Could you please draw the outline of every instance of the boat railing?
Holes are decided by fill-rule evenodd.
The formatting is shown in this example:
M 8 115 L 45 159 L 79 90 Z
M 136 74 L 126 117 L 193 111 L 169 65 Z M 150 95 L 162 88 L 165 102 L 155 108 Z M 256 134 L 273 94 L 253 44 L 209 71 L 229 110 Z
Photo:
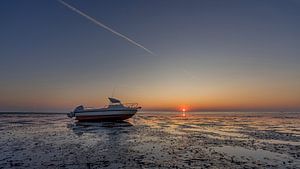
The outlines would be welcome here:
M 120 105 L 122 105 L 129 108 L 137 109 L 142 108 L 138 106 L 138 103 L 123 103 Z M 83 107 L 82 111 L 83 110 L 87 110 L 98 109 L 100 108 L 90 107 Z M 112 105 L 106 105 L 102 108 L 108 108 Z
M 96 107 L 84 107 L 84 109 L 96 109 Z
M 124 103 L 123 105 L 126 107 L 131 108 L 139 108 L 138 103 Z

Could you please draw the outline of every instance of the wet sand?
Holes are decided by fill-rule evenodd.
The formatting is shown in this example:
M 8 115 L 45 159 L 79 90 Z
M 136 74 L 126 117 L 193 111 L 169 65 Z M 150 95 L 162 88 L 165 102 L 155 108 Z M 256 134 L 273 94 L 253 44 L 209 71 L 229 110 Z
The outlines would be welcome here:
M 132 118 L 122 123 L 105 122 L 101 123 L 79 123 L 66 117 L 66 115 L 16 114 L 11 115 L 5 114 L 0 114 L 0 168 L 300 168 L 300 113 L 197 113 L 188 113 L 184 114 L 178 113 L 141 112 Z

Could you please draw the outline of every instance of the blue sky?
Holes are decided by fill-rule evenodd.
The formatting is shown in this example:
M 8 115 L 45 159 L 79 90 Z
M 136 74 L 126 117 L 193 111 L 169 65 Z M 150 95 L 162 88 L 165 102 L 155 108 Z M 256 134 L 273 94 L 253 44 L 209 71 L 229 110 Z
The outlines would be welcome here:
M 191 107 L 198 110 L 232 109 L 275 110 L 279 109 L 296 110 L 300 109 L 300 54 L 300 2 L 295 0 L 265 0 L 231 1 L 197 0 L 179 1 L 167 0 L 163 1 L 153 0 L 126 1 L 118 0 L 96 1 L 66 0 L 66 2 L 85 12 L 115 30 L 129 37 L 154 52 L 155 56 L 104 29 L 101 28 L 54 0 L 43 1 L 35 0 L 22 1 L 12 0 L 1 0 L 0 5 L 0 18 L 2 22 L 0 30 L 0 79 L 0 105 L 2 110 L 67 110 L 79 104 L 85 104 L 97 106 L 105 103 L 106 96 L 111 95 L 112 90 L 116 87 L 116 96 L 124 100 L 140 102 L 146 109 L 173 109 L 182 104 L 187 104 Z

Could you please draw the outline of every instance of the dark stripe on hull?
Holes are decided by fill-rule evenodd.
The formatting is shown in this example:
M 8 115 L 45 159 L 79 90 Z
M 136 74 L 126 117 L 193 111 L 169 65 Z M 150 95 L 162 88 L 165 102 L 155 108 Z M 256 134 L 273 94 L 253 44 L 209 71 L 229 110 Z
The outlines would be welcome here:
M 113 110 L 107 109 L 96 109 L 88 110 L 89 109 L 86 110 L 75 112 L 76 113 L 91 112 L 101 112 L 116 111 L 137 111 L 137 109 L 114 109 L 116 110 L 112 109 Z
M 129 114 L 124 115 L 100 115 L 84 116 L 77 116 L 75 119 L 79 121 L 120 121 L 125 120 L 132 117 L 134 114 Z

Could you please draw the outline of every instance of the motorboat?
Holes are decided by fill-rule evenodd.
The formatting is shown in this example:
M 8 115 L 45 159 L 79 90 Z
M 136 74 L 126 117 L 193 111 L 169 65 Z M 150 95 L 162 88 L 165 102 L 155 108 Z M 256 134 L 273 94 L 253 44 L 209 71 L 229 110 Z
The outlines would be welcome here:
M 110 101 L 109 105 L 102 108 L 85 108 L 85 107 L 81 105 L 76 107 L 72 112 L 68 113 L 68 117 L 73 118 L 74 116 L 76 120 L 81 121 L 121 121 L 130 118 L 136 114 L 139 109 L 141 109 L 141 107 L 139 107 L 137 103 L 130 103 L 122 104 L 120 100 L 116 99 L 117 98 L 108 97 L 109 101 Z

